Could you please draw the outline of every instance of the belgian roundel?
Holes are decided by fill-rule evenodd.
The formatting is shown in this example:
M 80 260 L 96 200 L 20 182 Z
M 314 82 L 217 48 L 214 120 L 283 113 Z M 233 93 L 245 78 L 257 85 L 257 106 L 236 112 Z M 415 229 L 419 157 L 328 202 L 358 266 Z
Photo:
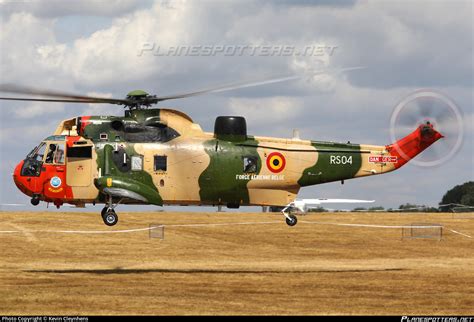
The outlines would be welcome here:
M 285 167 L 286 162 L 285 158 L 281 153 L 277 152 L 273 152 L 268 155 L 266 161 L 267 168 L 272 172 L 274 173 L 278 173 L 282 171 Z

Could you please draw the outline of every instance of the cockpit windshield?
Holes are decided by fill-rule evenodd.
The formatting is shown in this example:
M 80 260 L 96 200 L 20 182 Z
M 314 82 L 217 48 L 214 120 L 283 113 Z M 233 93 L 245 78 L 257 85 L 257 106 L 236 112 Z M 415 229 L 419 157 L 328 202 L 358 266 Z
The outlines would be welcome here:
M 42 142 L 41 144 L 36 147 L 29 153 L 24 161 L 23 166 L 21 170 L 21 176 L 33 176 L 38 177 L 41 172 L 41 167 L 46 148 L 46 143 Z
M 27 155 L 27 159 L 33 159 L 37 161 L 42 161 L 43 159 L 46 148 L 46 143 L 42 142 L 41 144 L 36 147 Z

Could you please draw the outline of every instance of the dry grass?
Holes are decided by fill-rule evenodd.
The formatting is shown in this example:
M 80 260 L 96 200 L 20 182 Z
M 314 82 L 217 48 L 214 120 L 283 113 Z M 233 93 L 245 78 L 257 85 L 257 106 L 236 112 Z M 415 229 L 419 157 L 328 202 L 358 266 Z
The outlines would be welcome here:
M 320 223 L 355 223 L 389 225 L 409 224 L 415 222 L 439 223 L 457 231 L 474 236 L 474 219 L 453 219 L 450 214 L 371 214 L 363 213 L 319 214 L 300 218 L 298 225 L 291 228 L 284 224 L 282 216 L 273 214 L 196 213 L 121 213 L 119 226 L 109 228 L 103 225 L 98 215 L 82 213 L 4 213 L 0 214 L 0 231 L 21 229 L 22 233 L 0 233 L 0 315 L 35 314 L 51 315 L 132 314 L 383 314 L 407 315 L 446 314 L 474 315 L 474 240 L 445 229 L 443 240 L 401 240 L 401 229 L 346 227 Z M 148 231 L 116 234 L 76 234 L 33 232 L 39 230 L 118 230 L 148 227 L 150 223 L 175 224 L 231 222 L 276 222 L 271 224 L 187 227 L 166 227 L 164 240 L 148 239 Z M 321 224 L 310 224 L 303 221 L 317 222 Z

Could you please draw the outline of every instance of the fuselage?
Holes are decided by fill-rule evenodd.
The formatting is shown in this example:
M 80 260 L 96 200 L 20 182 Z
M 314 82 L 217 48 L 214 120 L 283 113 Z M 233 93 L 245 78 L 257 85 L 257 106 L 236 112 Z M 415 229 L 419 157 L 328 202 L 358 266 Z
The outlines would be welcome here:
M 232 123 L 217 123 L 214 133 L 205 132 L 186 115 L 181 112 L 165 109 L 127 111 L 125 117 L 107 116 L 83 116 L 61 122 L 53 136 L 47 138 L 18 165 L 14 173 L 15 184 L 26 194 L 60 206 L 64 203 L 83 205 L 87 203 L 103 203 L 107 195 L 133 204 L 222 205 L 237 207 L 243 205 L 258 205 L 283 206 L 294 200 L 301 187 L 379 174 L 395 170 L 407 162 L 408 158 L 392 145 L 382 146 L 251 136 L 239 127 L 235 132 Z M 414 141 L 420 136 L 412 133 Z

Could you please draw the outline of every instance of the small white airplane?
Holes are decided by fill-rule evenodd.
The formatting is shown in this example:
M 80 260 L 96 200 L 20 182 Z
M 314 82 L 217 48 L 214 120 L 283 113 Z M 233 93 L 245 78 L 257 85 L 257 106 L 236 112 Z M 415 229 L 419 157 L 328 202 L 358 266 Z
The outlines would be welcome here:
M 369 200 L 347 199 L 329 199 L 321 198 L 319 199 L 297 199 L 290 203 L 284 208 L 282 210 L 283 215 L 286 217 L 286 222 L 289 226 L 293 226 L 297 224 L 297 219 L 294 213 L 302 214 L 302 215 L 306 214 L 309 210 L 321 207 L 321 205 L 325 204 L 329 204 L 362 203 L 372 203 L 376 200 Z

